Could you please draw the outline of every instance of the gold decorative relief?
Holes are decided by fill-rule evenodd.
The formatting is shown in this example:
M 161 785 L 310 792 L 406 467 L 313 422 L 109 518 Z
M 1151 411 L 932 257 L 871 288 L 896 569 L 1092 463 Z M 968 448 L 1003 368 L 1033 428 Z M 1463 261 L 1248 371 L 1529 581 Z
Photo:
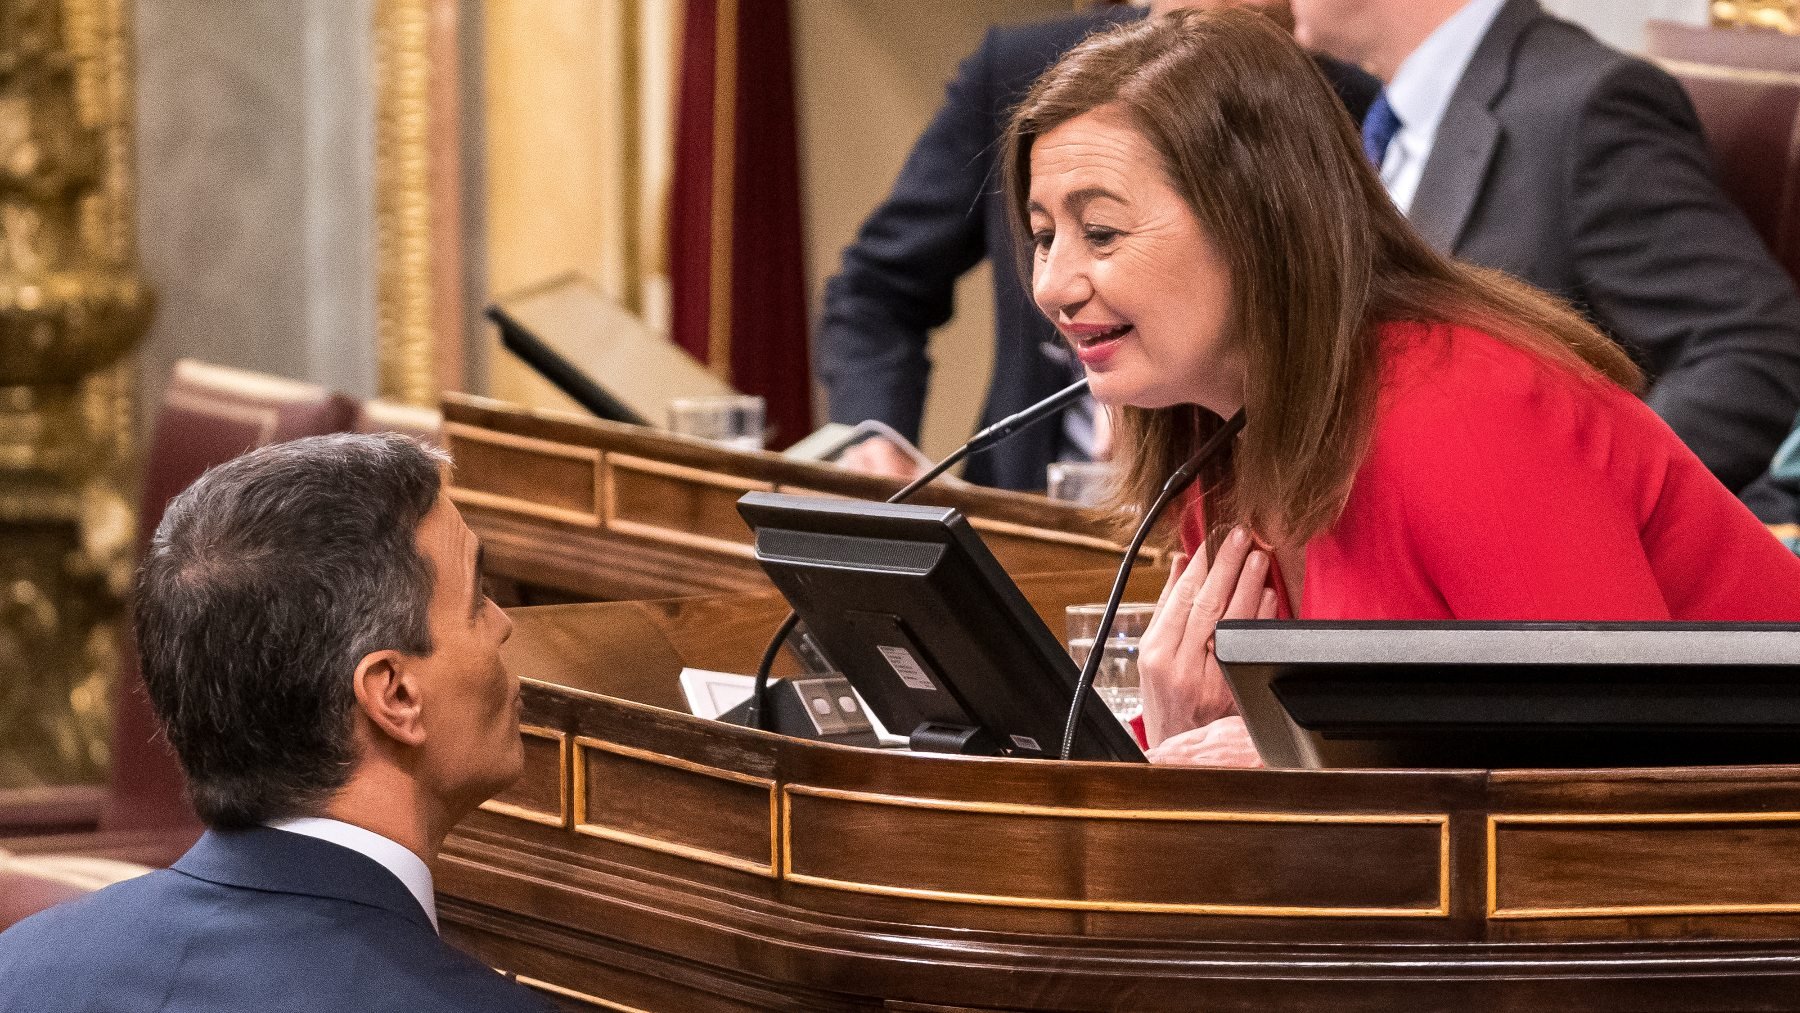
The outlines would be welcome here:
M 1741 27 L 1774 30 L 1789 34 L 1800 33 L 1800 0 L 1717 0 L 1709 6 L 1713 25 L 1720 27 Z
M 128 578 L 135 521 L 124 490 L 130 469 L 132 383 L 121 359 L 143 334 L 152 303 L 135 270 L 131 179 L 130 4 L 125 0 L 0 0 L 0 677 L 0 787 L 91 779 L 104 772 L 111 678 L 118 665 L 115 622 Z
M 378 384 L 382 397 L 406 403 L 435 407 L 440 399 L 434 337 L 431 211 L 429 54 L 430 16 L 429 0 L 377 0 L 375 31 L 377 94 L 375 168 L 377 253 Z

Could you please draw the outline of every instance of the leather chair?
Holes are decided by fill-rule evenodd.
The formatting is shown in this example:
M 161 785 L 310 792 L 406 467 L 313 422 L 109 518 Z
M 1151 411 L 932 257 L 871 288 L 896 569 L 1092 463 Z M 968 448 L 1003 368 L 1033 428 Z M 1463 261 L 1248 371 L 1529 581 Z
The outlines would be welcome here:
M 1791 276 L 1800 284 L 1800 38 L 1772 31 L 1719 29 L 1655 20 L 1646 24 L 1647 54 L 1681 82 L 1695 105 L 1725 191 L 1742 210 Z
M 179 766 L 159 733 L 141 683 L 134 647 L 127 636 L 120 679 L 115 690 L 115 722 L 112 740 L 112 780 L 106 785 L 0 792 L 0 847 L 17 855 L 100 855 L 155 866 L 169 865 L 197 838 L 200 827 L 190 807 Z M 353 401 L 321 387 L 256 373 L 185 360 L 177 363 L 164 396 L 146 466 L 141 503 L 140 546 L 147 545 L 169 500 L 211 467 L 260 446 L 306 436 L 347 430 L 355 408 Z
M 22 857 L 0 852 L 0 931 L 37 912 L 107 886 L 152 871 L 148 866 L 99 858 Z

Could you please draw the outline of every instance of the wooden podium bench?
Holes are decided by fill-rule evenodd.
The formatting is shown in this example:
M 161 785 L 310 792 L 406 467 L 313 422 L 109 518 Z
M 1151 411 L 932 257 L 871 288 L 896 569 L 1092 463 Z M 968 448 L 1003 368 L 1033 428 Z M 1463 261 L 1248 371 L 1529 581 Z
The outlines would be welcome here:
M 444 439 L 457 464 L 451 495 L 486 547 L 488 575 L 495 579 L 502 604 L 651 599 L 731 592 L 764 592 L 771 587 L 754 561 L 750 532 L 735 512 L 735 501 L 746 491 L 761 490 L 881 500 L 898 490 L 900 483 L 768 453 L 741 452 L 640 427 L 526 409 L 472 396 L 451 394 L 444 400 Z M 1038 496 L 965 485 L 940 484 L 923 490 L 913 502 L 958 507 L 1012 575 L 1115 567 L 1123 546 L 1093 513 Z M 1145 556 L 1153 565 L 1161 554 L 1152 548 Z
M 445 936 L 574 1010 L 1659 1010 L 1792 1009 L 1800 1004 L 1800 767 L 1618 771 L 1248 771 L 947 757 L 833 746 L 707 722 L 682 713 L 675 676 L 683 664 L 746 671 L 784 608 L 773 594 L 518 609 L 507 661 L 524 683 L 525 778 L 456 829 L 436 870 Z M 1106 572 L 1023 579 L 1020 584 L 1045 616 L 1103 593 Z M 1132 593 L 1154 591 L 1154 571 Z

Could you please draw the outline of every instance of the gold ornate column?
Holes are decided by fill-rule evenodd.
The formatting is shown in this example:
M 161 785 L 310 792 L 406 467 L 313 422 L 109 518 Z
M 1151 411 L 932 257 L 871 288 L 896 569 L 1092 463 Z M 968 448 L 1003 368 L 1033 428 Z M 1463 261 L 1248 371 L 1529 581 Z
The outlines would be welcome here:
M 117 669 L 116 618 L 130 572 L 134 522 L 124 489 L 131 443 L 131 382 L 119 361 L 143 333 L 152 301 L 136 275 L 132 221 L 129 0 L 0 0 L 0 787 L 91 779 L 104 771 L 111 679 Z
M 430 132 L 430 8 L 427 0 L 377 0 L 375 34 L 377 92 L 375 168 L 377 253 L 378 384 L 381 397 L 435 408 L 440 396 L 434 341 Z
M 1709 6 L 1713 25 L 1771 29 L 1790 34 L 1800 34 L 1800 0 L 1717 0 Z

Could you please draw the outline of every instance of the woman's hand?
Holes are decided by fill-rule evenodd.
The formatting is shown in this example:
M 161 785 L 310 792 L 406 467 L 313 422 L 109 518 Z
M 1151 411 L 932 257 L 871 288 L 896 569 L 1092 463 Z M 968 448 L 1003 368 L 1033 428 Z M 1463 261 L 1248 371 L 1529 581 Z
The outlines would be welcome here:
M 1173 567 L 1154 616 L 1140 641 L 1139 667 L 1146 737 L 1153 748 L 1175 735 L 1205 726 L 1233 713 L 1236 704 L 1216 660 L 1213 638 L 1217 623 L 1223 619 L 1275 618 L 1276 594 L 1268 585 L 1270 565 L 1268 552 L 1253 548 L 1248 532 L 1240 526 L 1229 535 L 1211 567 L 1202 556 Z
M 1234 715 L 1214 721 L 1204 726 L 1169 737 L 1146 753 L 1150 762 L 1157 764 L 1235 767 L 1259 767 L 1263 765 L 1242 717 Z

